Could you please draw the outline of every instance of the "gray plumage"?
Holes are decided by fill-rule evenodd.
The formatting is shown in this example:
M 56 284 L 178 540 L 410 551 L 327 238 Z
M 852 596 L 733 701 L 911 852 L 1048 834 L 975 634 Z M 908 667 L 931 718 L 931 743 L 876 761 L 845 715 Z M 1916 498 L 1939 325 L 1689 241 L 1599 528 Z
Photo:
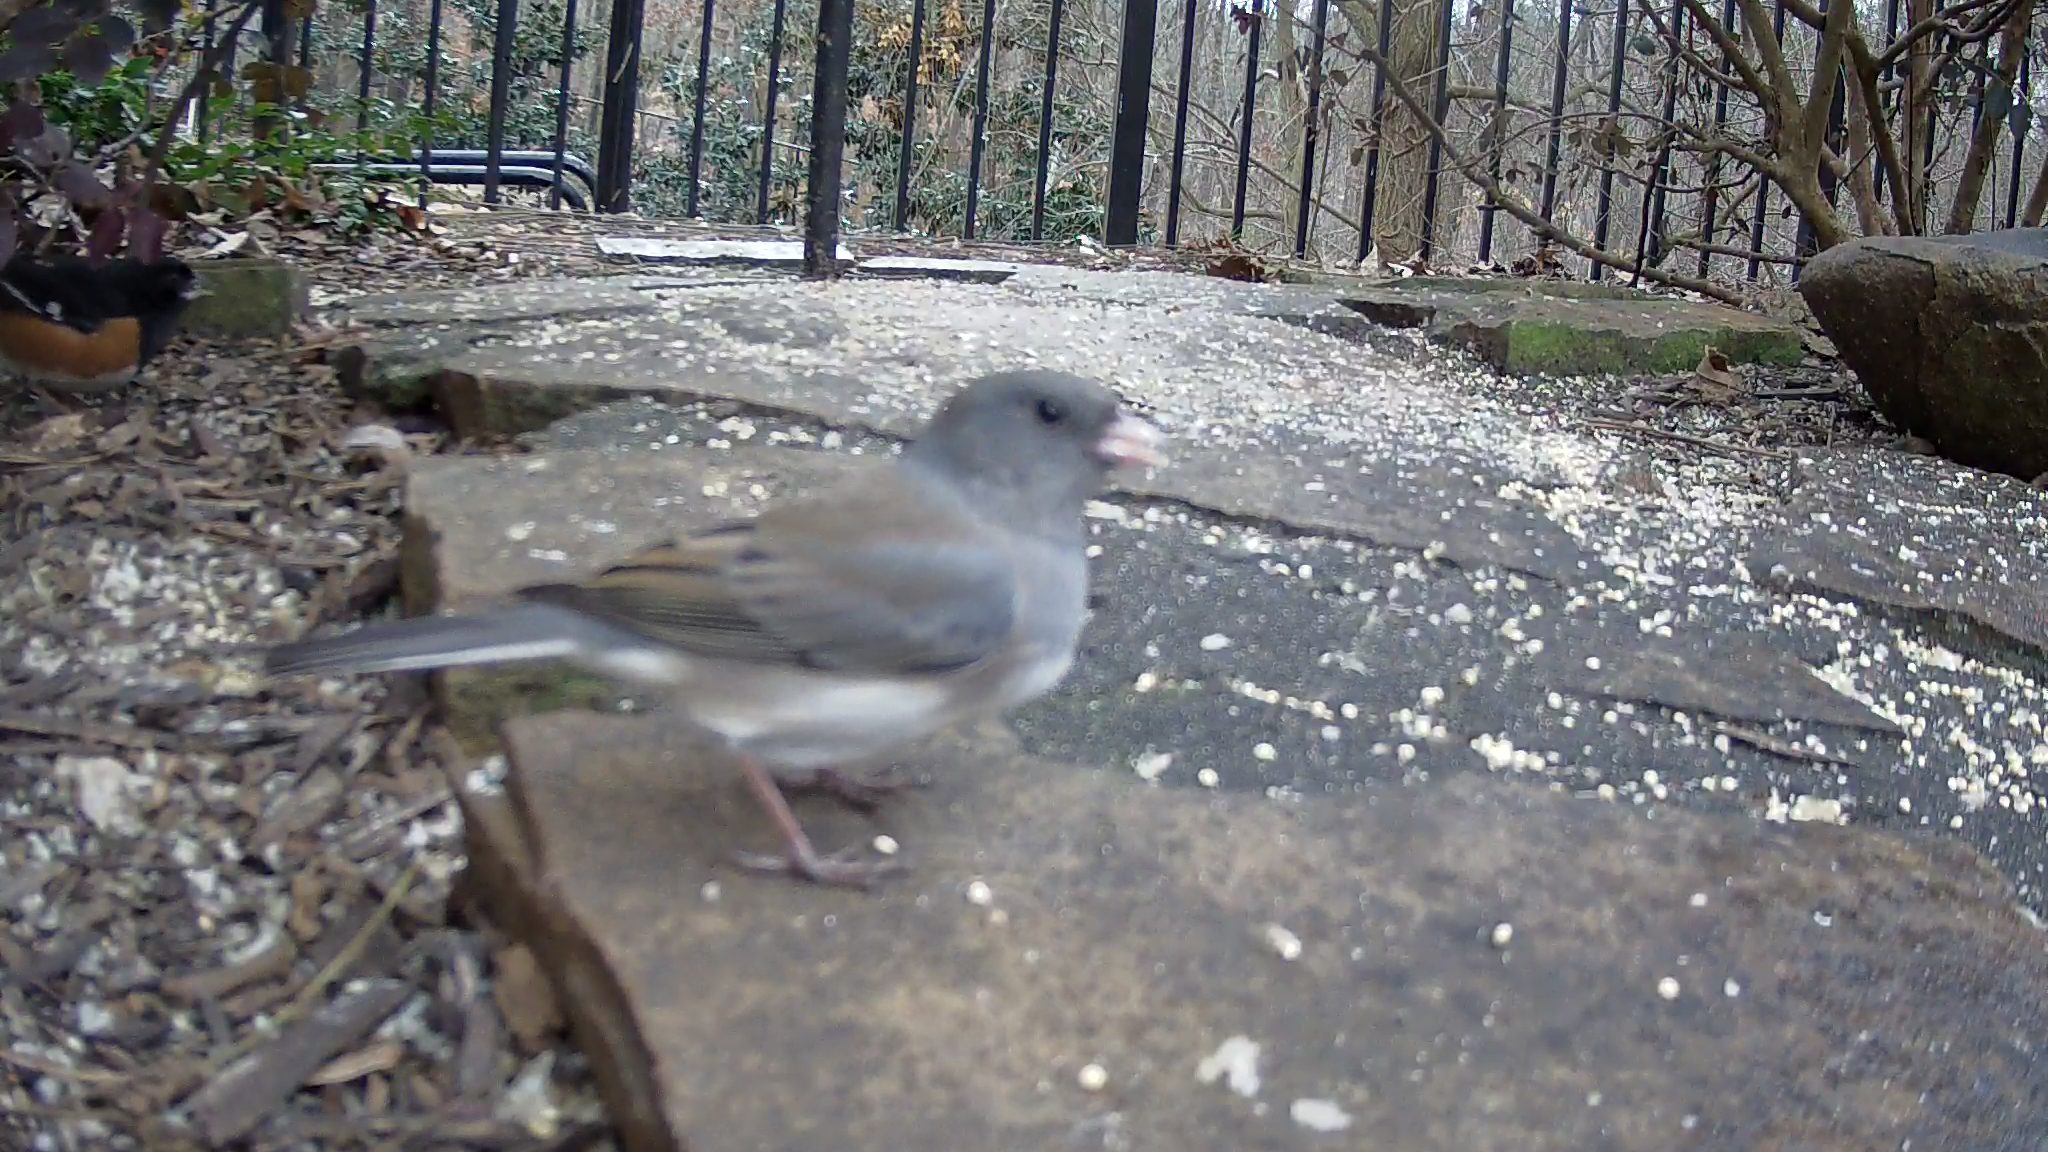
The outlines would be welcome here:
M 534 659 L 562 659 L 612 677 L 667 690 L 688 717 L 774 769 L 805 772 L 875 755 L 964 719 L 1013 707 L 1054 687 L 1071 663 L 1086 611 L 1084 504 L 1114 464 L 1158 461 L 1156 431 L 1122 411 L 1113 394 L 1090 380 L 1030 369 L 981 377 L 951 399 L 900 459 L 834 490 L 774 505 L 759 516 L 657 545 L 582 582 L 524 587 L 504 605 L 462 615 L 410 619 L 281 646 L 268 654 L 269 673 L 417 670 Z M 808 843 L 789 846 L 789 868 L 818 880 L 822 860 L 798 861 Z

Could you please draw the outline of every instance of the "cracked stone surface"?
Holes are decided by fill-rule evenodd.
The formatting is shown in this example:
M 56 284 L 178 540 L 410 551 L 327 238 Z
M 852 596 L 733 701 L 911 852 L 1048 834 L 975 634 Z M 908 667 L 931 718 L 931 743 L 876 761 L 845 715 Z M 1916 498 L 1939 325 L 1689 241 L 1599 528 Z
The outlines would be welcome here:
M 608 279 L 527 284 L 517 307 L 494 319 L 470 311 L 476 293 L 460 291 L 350 301 L 347 319 L 388 328 L 344 353 L 343 374 L 354 390 L 405 406 L 433 396 L 464 434 L 524 432 L 602 400 L 637 392 L 674 400 L 720 395 L 771 408 L 811 408 L 846 394 L 849 379 L 886 392 L 994 366 L 993 352 L 1078 369 L 1110 364 L 1138 395 L 1181 391 L 1198 375 L 1217 404 L 1253 410 L 1285 391 L 1287 414 L 1301 418 L 1326 405 L 1342 408 L 1345 383 L 1378 364 L 1342 335 L 1361 318 L 1451 344 L 1507 371 L 1689 371 L 1709 343 L 1738 360 L 1796 361 L 1801 354 L 1798 330 L 1765 318 L 1701 304 L 1644 298 L 1582 299 L 1519 288 L 1457 293 L 1430 284 L 1365 287 L 1267 286 L 1167 273 L 1109 273 L 1039 266 L 1006 266 L 999 282 L 958 283 L 927 267 L 917 279 L 891 264 L 877 278 L 820 285 L 685 267 L 668 279 L 642 277 L 623 291 Z M 857 402 L 831 414 L 854 421 L 870 414 Z M 552 293 L 562 300 L 557 310 L 537 314 Z
M 524 428 L 531 456 L 422 459 L 408 480 L 405 588 L 414 611 L 574 575 L 655 540 L 875 463 L 969 372 L 1035 358 L 1108 377 L 1176 433 L 1174 466 L 1124 482 L 1090 507 L 1096 607 L 1069 681 L 1001 726 L 936 743 L 908 759 L 932 784 L 866 820 L 806 807 L 821 843 L 894 836 L 915 867 L 901 886 L 869 899 L 759 882 L 722 865 L 724 850 L 768 835 L 733 775 L 665 718 L 567 713 L 509 723 L 506 790 L 467 795 L 473 860 L 518 930 L 540 939 L 636 1148 L 1208 1147 L 1219 1130 L 1241 1147 L 1533 1148 L 2036 1147 L 2048 1080 L 2031 1047 L 2043 1033 L 2048 740 L 2043 653 L 2048 499 L 2023 485 L 1924 457 L 1868 450 L 1803 450 L 1761 482 L 1751 461 L 1699 459 L 1643 481 L 1631 446 L 1553 418 L 1554 393 L 1424 344 L 1242 283 L 1024 268 L 1002 284 L 845 283 L 805 292 L 722 275 L 632 292 L 633 311 L 419 330 L 407 354 L 580 360 L 591 394 Z M 609 713 L 655 706 L 553 668 L 443 682 L 444 698 L 477 741 L 504 717 L 567 705 Z M 668 308 L 708 330 L 657 356 L 639 322 Z M 1239 1096 L 1247 1048 L 1259 1044 L 1262 1090 Z
M 1422 790 L 1383 785 L 1334 800 L 1275 804 L 1253 794 L 1219 797 L 1022 755 L 998 734 L 936 744 L 907 762 L 931 781 L 868 822 L 806 806 L 816 836 L 832 844 L 885 832 L 901 844 L 915 871 L 874 894 L 833 892 L 733 873 L 722 857 L 766 835 L 732 769 L 658 719 L 559 714 L 510 724 L 506 794 L 468 797 L 500 837 L 480 856 L 482 889 L 529 932 L 560 983 L 630 1149 L 868 1149 L 1004 1152 L 1019 1148 L 1501 1149 L 2030 1148 L 2048 1136 L 2048 1086 L 2035 1051 L 2048 1019 L 2039 930 L 2021 919 L 2001 879 L 1961 849 L 1838 828 L 1796 834 L 1725 816 L 1636 813 L 1479 777 Z

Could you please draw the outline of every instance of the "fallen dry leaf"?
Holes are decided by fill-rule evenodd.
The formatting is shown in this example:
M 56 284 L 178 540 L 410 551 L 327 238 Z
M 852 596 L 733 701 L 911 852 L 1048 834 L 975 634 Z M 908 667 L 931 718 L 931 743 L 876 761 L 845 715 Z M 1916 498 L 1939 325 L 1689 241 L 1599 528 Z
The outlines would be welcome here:
M 553 991 L 531 950 L 515 943 L 499 951 L 495 957 L 495 978 L 491 989 L 492 995 L 522 1051 L 535 1052 L 541 1049 L 547 1036 L 562 1026 L 563 1019 Z
M 1739 375 L 1733 371 L 1726 355 L 1709 345 L 1704 350 L 1701 360 L 1695 371 L 1693 385 L 1710 402 L 1724 404 L 1731 403 L 1743 397 L 1747 391 Z
M 381 1040 L 333 1060 L 315 1071 L 305 1082 L 312 1086 L 325 1086 L 346 1083 L 377 1073 L 389 1071 L 397 1067 L 404 1055 L 404 1045 L 397 1040 Z

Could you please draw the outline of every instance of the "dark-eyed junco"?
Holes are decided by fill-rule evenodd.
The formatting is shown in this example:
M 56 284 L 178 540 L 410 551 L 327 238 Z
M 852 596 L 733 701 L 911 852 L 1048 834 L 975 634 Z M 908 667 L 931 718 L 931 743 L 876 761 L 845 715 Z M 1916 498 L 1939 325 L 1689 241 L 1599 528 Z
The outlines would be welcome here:
M 892 865 L 817 854 L 782 797 L 776 777 L 839 779 L 835 765 L 861 760 L 968 718 L 1008 709 L 1052 689 L 1073 660 L 1086 609 L 1085 504 L 1117 464 L 1159 464 L 1162 435 L 1098 383 L 1061 372 L 1021 369 L 982 376 L 954 395 L 899 458 L 831 491 L 776 504 L 759 515 L 654 547 L 585 581 L 524 587 L 505 606 L 465 615 L 414 618 L 273 648 L 266 663 L 270 674 L 414 670 L 531 659 L 562 658 L 606 675 L 672 690 L 686 716 L 729 742 L 783 839 L 781 856 L 743 855 L 747 866 L 829 883 L 864 885 Z
M 202 292 L 190 266 L 171 256 L 150 264 L 124 257 L 97 263 L 73 256 L 39 258 L 17 253 L 0 270 L 0 367 L 39 385 L 70 391 L 104 389 L 132 381 L 144 365 L 168 346 L 186 306 Z

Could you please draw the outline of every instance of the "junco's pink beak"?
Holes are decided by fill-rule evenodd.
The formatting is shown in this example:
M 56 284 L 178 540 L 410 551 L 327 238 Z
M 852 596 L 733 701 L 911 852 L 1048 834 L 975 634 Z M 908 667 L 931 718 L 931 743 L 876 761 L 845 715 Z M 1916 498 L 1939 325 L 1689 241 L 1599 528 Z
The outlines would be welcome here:
M 1096 443 L 1096 453 L 1114 466 L 1140 464 L 1150 468 L 1162 466 L 1167 462 L 1162 450 L 1165 440 L 1164 434 L 1149 422 L 1129 412 L 1120 412 Z

